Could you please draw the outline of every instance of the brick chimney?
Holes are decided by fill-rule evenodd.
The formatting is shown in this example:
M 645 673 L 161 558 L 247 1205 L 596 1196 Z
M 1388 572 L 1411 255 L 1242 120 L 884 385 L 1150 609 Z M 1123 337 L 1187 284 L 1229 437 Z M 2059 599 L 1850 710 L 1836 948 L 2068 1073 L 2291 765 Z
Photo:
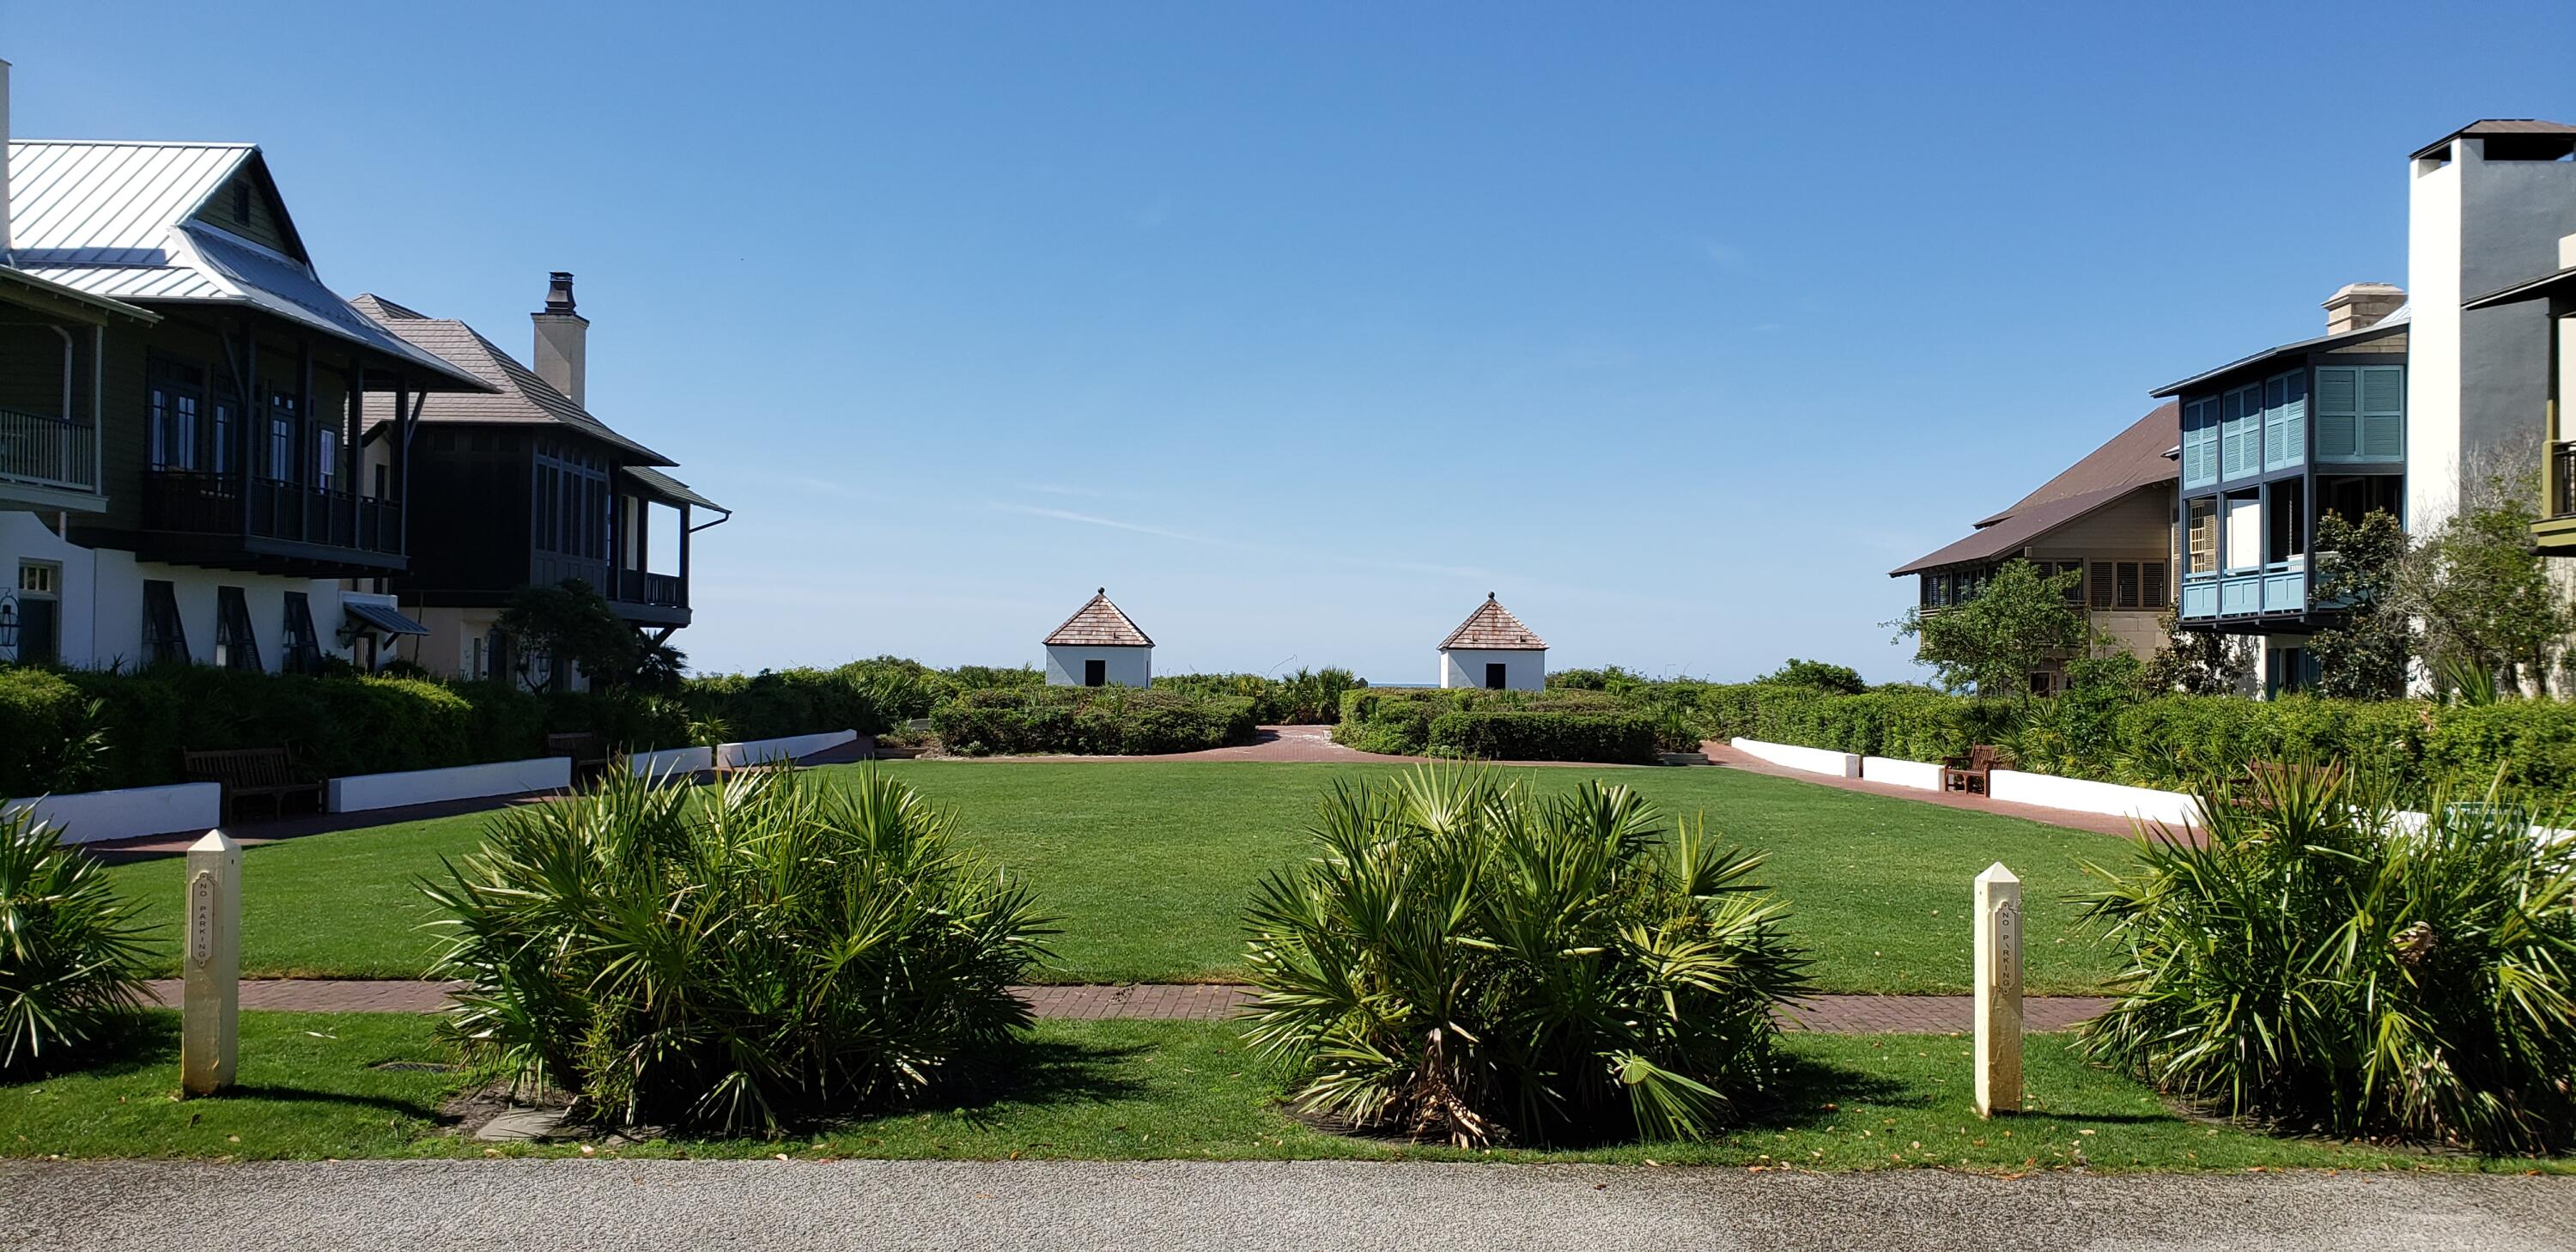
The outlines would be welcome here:
M 540 378 L 579 404 L 585 404 L 585 380 L 587 319 L 575 311 L 571 272 L 553 271 L 550 275 L 544 310 L 531 314 L 535 329 L 533 368 Z
M 2398 286 L 2382 283 L 2353 283 L 2340 288 L 2322 306 L 2327 312 L 2327 334 L 2332 335 L 2365 328 L 2381 320 L 2406 302 L 2406 292 Z

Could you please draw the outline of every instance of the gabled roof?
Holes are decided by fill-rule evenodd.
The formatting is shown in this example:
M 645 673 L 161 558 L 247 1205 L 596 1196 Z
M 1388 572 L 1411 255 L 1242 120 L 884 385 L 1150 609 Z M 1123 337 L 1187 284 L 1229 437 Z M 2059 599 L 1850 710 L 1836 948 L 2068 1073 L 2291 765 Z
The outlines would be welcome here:
M 1150 647 L 1154 644 L 1105 594 L 1104 587 L 1043 641 L 1043 646 L 1081 646 Z
M 2576 126 L 2538 119 L 2481 119 L 2436 140 L 2411 154 L 2416 159 L 2431 156 L 2456 138 L 2530 137 L 2534 138 L 2565 137 L 2576 138 Z
M 255 144 L 24 141 L 9 144 L 11 246 L 7 266 L 91 295 L 134 302 L 197 302 L 249 306 L 420 367 L 429 386 L 481 386 L 471 376 L 387 333 L 355 311 L 320 281 L 294 232 Z M 278 220 L 295 255 L 271 250 L 198 219 L 209 197 L 236 176 L 256 177 L 277 206 Z
M 2385 317 L 2369 326 L 2276 346 L 2167 385 L 2152 392 L 2153 397 L 2166 398 L 2227 375 L 2253 369 L 2285 357 L 2350 346 L 2407 330 L 2411 324 L 2411 302 L 2400 306 Z
M 710 509 L 730 516 L 732 511 L 696 492 L 685 483 L 658 470 L 642 466 L 627 466 L 625 473 L 657 494 L 689 504 Z
M 493 388 L 486 394 L 434 394 L 425 398 L 419 413 L 423 423 L 502 425 L 535 424 L 554 425 L 612 445 L 652 465 L 670 466 L 676 462 L 620 434 L 462 321 L 432 317 L 369 293 L 361 293 L 351 305 L 393 335 Z
M 1479 605 L 1439 646 L 1440 651 L 1455 649 L 1496 650 L 1545 650 L 1547 645 L 1498 602 L 1494 593 L 1489 592 L 1487 601 Z
M 2140 491 L 2176 480 L 2179 466 L 2166 455 L 2179 428 L 2179 403 L 2167 401 L 2002 512 L 1978 521 L 1974 533 L 1889 572 L 1892 578 L 1953 565 L 1988 561 L 2024 547 L 2046 532 Z
M 148 323 L 160 321 L 159 315 L 141 307 L 111 298 L 92 294 L 22 271 L 0 267 L 0 299 L 14 292 L 22 296 L 64 301 L 85 311 L 92 322 L 103 321 L 109 313 Z

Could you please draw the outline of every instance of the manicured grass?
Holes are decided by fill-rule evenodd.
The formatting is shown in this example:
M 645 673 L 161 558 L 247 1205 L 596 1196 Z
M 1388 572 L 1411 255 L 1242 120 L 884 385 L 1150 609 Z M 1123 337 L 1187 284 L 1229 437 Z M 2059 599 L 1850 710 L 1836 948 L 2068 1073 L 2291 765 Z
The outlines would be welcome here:
M 1479 1153 L 1320 1134 L 1279 1111 L 1282 1083 L 1222 1023 L 1046 1021 L 987 1070 L 991 1077 L 945 1092 L 932 1108 L 860 1121 L 787 1140 L 684 1141 L 596 1149 L 603 1155 L 1090 1159 L 1468 1159 L 1786 1166 L 1836 1170 L 1936 1166 L 2013 1171 L 2084 1164 L 2100 1169 L 2238 1169 L 2259 1167 L 2576 1169 L 2576 1161 L 2497 1161 L 2272 1137 L 2175 1118 L 2148 1090 L 2080 1061 L 2062 1036 L 2031 1036 L 2026 1060 L 2033 1112 L 1985 1123 L 1970 1114 L 1967 1042 L 1954 1036 L 1788 1036 L 1795 1063 L 1787 1088 L 1748 1112 L 1746 1124 L 1714 1141 Z M 433 1111 L 458 1077 L 369 1069 L 379 1060 L 445 1058 L 426 1018 L 406 1015 L 243 1014 L 243 1088 L 212 1099 L 176 1101 L 176 1045 L 167 1013 L 130 1056 L 81 1073 L 0 1085 L 0 1155 L 296 1157 L 578 1155 L 578 1145 L 490 1147 L 437 1129 Z
M 1239 914 L 1260 874 L 1296 863 L 1317 796 L 1336 781 L 1391 774 L 1397 767 L 1244 763 L 946 762 L 893 762 L 880 767 L 962 812 L 969 835 L 1030 883 L 1065 931 L 1051 942 L 1058 959 L 1040 977 L 1070 982 L 1223 980 L 1241 976 Z M 1815 954 L 1819 990 L 1956 994 L 1970 987 L 1967 909 L 1973 875 L 1998 860 L 2023 877 L 2030 989 L 2046 994 L 2097 990 L 2112 968 L 2110 953 L 2078 930 L 2063 897 L 2083 884 L 2082 863 L 2124 861 L 2125 845 L 2099 835 L 1720 769 L 1510 770 L 1526 786 L 1554 792 L 1598 776 L 1635 787 L 1671 816 L 1704 816 L 1713 832 L 1766 853 L 1761 879 L 1791 904 L 1794 927 Z M 430 913 L 411 880 L 474 848 L 486 817 L 472 816 L 299 839 L 248 850 L 245 868 L 245 972 L 404 978 L 424 969 L 432 937 L 416 928 Z M 116 868 L 116 880 L 176 933 L 182 866 L 171 859 Z

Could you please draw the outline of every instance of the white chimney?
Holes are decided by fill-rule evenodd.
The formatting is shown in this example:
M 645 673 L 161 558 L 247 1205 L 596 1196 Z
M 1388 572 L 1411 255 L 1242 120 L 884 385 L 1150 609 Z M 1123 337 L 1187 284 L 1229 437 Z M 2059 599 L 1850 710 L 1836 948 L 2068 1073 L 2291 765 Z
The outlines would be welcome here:
M 585 404 L 586 333 L 589 322 L 575 311 L 571 272 L 551 271 L 544 310 L 531 314 L 535 329 L 532 367 L 540 378 L 579 404 Z
M 2322 306 L 2327 312 L 2327 334 L 2334 335 L 2375 325 L 2405 303 L 2406 293 L 2402 288 L 2386 283 L 2353 283 L 2340 288 Z

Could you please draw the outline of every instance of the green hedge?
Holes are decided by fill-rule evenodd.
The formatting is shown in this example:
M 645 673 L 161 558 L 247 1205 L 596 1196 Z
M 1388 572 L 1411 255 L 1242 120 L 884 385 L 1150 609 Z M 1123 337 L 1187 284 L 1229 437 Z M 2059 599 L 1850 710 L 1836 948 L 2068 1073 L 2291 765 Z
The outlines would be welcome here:
M 1656 726 L 1650 718 L 1636 713 L 1564 713 L 1492 709 L 1448 712 L 1433 718 L 1429 730 L 1429 751 L 1434 755 L 1502 760 L 1622 763 L 1653 763 L 1656 759 Z
M 947 751 L 961 755 L 1052 753 L 1131 755 L 1195 751 L 1251 741 L 1257 731 L 1252 701 L 1239 697 L 1120 687 L 1087 688 L 1038 686 L 989 688 L 964 692 L 932 712 L 932 723 Z
M 1338 722 L 1343 694 L 1367 685 L 1346 669 L 1330 668 L 1318 671 L 1300 670 L 1284 677 L 1252 674 L 1192 674 L 1157 676 L 1151 687 L 1202 696 L 1227 695 L 1251 699 L 1257 723 L 1268 725 L 1323 725 Z
M 1433 723 L 1444 716 L 1457 713 L 1498 712 L 1636 716 L 1636 710 L 1620 696 L 1585 689 L 1555 689 L 1539 692 L 1422 688 L 1366 688 L 1345 693 L 1341 702 L 1341 717 L 1333 732 L 1334 741 L 1359 750 L 1394 755 L 1423 755 L 1434 747 Z M 1518 755 L 1514 759 L 1573 759 L 1628 760 L 1632 757 L 1570 757 Z M 1638 718 L 1647 728 L 1651 743 L 1651 719 Z
M 2093 692 L 2020 703 L 1951 695 L 1920 687 L 1886 687 L 1851 696 L 1758 683 L 1704 686 L 1692 693 L 1691 706 L 1711 738 L 1744 738 L 1923 761 L 1964 752 L 1971 744 L 1995 743 L 2013 751 L 2026 768 L 2075 777 L 2177 789 L 2242 772 L 2248 762 L 2262 760 L 2342 761 L 2388 776 L 2407 796 L 2419 798 L 2439 789 L 2481 791 L 2501 775 L 2506 786 L 2562 794 L 2576 790 L 2576 702 L 2512 699 L 2489 706 L 2444 706 L 2425 701 L 2345 701 L 2296 695 L 2265 701 L 2235 697 Z

